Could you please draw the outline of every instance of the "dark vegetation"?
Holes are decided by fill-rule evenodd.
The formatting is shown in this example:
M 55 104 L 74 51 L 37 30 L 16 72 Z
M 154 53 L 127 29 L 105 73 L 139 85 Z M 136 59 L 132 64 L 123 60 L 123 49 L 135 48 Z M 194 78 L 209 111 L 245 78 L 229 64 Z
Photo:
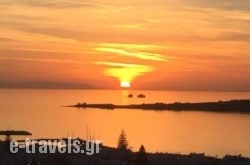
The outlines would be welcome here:
M 24 149 L 20 150 L 15 154 L 10 153 L 5 150 L 5 145 L 6 141 L 9 142 L 9 138 L 4 141 L 0 141 L 0 165 L 59 165 L 80 165 L 84 164 L 91 165 L 250 165 L 250 158 L 247 158 L 240 155 L 233 156 L 227 155 L 222 158 L 207 156 L 203 153 L 192 153 L 188 155 L 175 154 L 165 153 L 147 153 L 144 145 L 141 145 L 138 152 L 131 151 L 128 147 L 128 142 L 126 134 L 124 130 L 122 130 L 118 140 L 117 148 L 108 147 L 108 146 L 101 145 L 101 150 L 100 152 L 90 156 L 85 154 L 65 153 L 64 154 L 58 153 L 51 154 L 49 153 L 43 154 L 39 153 L 31 154 L 27 154 Z

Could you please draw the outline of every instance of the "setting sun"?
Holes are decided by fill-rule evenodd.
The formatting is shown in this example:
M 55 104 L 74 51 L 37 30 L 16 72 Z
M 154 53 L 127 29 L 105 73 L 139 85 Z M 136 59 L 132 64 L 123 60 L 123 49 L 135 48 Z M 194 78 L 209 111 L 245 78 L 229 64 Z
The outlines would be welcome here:
M 121 87 L 128 88 L 130 87 L 130 82 L 126 81 L 122 81 L 120 84 Z

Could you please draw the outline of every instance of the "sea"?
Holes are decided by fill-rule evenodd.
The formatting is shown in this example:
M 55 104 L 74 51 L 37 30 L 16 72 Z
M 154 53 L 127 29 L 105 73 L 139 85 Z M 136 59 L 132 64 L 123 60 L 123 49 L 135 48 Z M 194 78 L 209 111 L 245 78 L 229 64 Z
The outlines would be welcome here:
M 77 103 L 109 103 L 122 105 L 127 104 L 155 103 L 192 102 L 201 102 L 237 99 L 250 99 L 250 92 L 221 92 L 187 91 L 164 91 L 110 90 L 82 90 L 18 89 L 0 89 L 0 130 L 24 130 L 33 133 L 27 138 L 58 138 L 67 137 L 97 140 L 101 140 L 104 145 L 112 147 L 116 147 L 121 130 L 125 131 L 129 147 L 132 151 L 138 151 L 139 147 L 143 144 L 147 152 L 152 152 L 175 153 L 179 154 L 202 153 L 211 156 L 222 157 L 228 154 L 233 155 L 240 155 L 250 157 L 250 114 L 232 113 L 224 113 L 196 111 L 164 111 L 120 109 L 110 110 L 84 108 L 64 107 L 68 105 L 73 105 Z M 19 140 L 28 137 L 14 136 L 12 138 Z M 137 98 L 137 94 L 145 94 L 146 98 Z M 126 97 L 132 93 L 135 97 L 132 98 Z M 3 135 L 0 139 L 4 139 Z

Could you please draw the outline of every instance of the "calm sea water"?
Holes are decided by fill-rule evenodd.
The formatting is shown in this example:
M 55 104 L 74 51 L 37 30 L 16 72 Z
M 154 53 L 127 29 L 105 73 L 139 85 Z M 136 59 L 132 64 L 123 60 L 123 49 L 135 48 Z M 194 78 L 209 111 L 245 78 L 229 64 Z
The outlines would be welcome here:
M 250 92 L 182 92 L 160 91 L 129 91 L 87 90 L 10 90 L 0 89 L 0 130 L 12 129 L 15 130 L 26 130 L 33 133 L 32 138 L 58 138 L 66 136 L 97 139 L 102 140 L 103 144 L 115 147 L 117 144 L 118 137 L 122 129 L 125 130 L 129 144 L 134 151 L 137 151 L 140 145 L 143 143 L 147 151 L 154 152 L 166 152 L 187 154 L 193 152 L 203 152 L 206 154 L 214 156 L 223 156 L 226 154 L 240 154 L 250 157 L 250 115 L 244 114 L 223 113 L 195 112 L 190 111 L 184 112 L 162 111 L 163 112 L 135 110 L 111 110 L 87 109 L 65 108 L 64 105 L 74 104 L 78 102 L 97 103 L 110 103 L 119 104 L 142 103 L 167 102 L 189 102 L 212 101 L 236 99 L 250 99 Z M 130 93 L 136 94 L 143 93 L 147 96 L 145 99 L 131 98 L 126 97 Z M 16 138 L 26 138 L 24 137 L 13 137 Z

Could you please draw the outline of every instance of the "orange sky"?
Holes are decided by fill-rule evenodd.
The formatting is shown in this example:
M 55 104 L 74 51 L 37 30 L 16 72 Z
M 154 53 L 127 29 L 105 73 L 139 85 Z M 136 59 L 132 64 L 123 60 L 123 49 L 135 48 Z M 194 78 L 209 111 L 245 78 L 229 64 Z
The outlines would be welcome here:
M 133 88 L 184 90 L 250 90 L 250 1 L 244 0 L 201 0 L 197 1 L 189 0 L 136 0 L 47 0 L 0 0 L 0 82 L 21 82 L 38 81 L 45 82 L 49 81 L 62 82 L 84 83 L 105 88 L 116 88 L 121 81 L 130 81 Z

